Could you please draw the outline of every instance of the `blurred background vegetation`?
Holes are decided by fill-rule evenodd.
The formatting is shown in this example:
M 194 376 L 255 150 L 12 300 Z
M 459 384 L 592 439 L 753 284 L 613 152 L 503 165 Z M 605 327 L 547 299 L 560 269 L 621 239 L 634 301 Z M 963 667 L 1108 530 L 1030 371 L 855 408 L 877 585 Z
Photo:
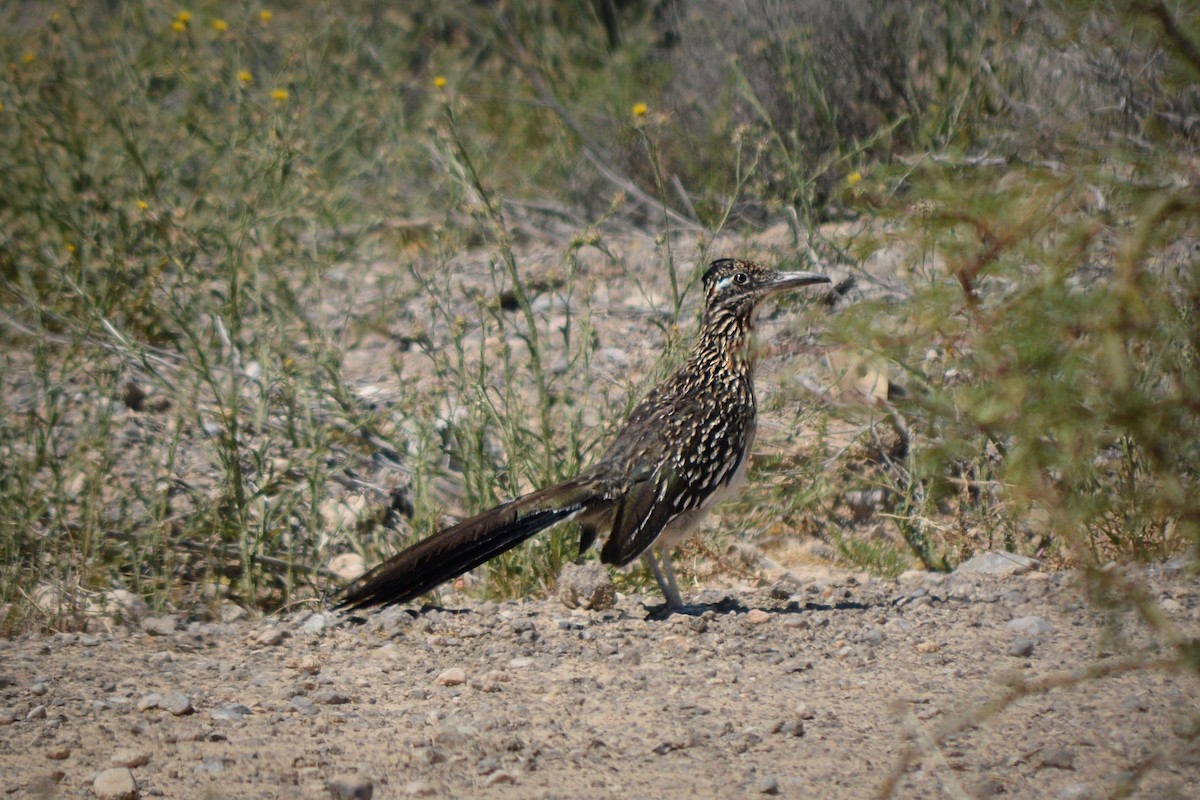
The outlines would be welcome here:
M 642 386 L 686 347 L 696 302 L 690 290 L 717 236 L 749 241 L 781 224 L 787 234 L 780 260 L 807 258 L 859 285 L 837 312 L 815 320 L 834 383 L 870 383 L 855 396 L 788 380 L 772 401 L 813 436 L 767 448 L 743 528 L 817 537 L 843 561 L 891 575 L 910 566 L 946 570 L 980 549 L 1005 549 L 1080 568 L 1112 585 L 1112 563 L 1194 554 L 1200 535 L 1200 15 L 1191 2 L 993 2 L 564 0 L 451 4 L 425 11 L 385 4 L 8 3 L 2 13 L 0 213 L 0 631 L 84 625 L 90 613 L 134 614 L 139 602 L 212 614 L 223 603 L 268 611 L 318 596 L 340 581 L 327 570 L 334 555 L 356 552 L 370 563 L 444 522 L 443 511 L 480 508 L 588 463 Z M 488 571 L 482 591 L 503 597 L 543 588 L 576 546 L 569 531 L 542 539 Z M 651 311 L 629 322 L 663 359 L 631 367 L 595 334 L 605 285 L 647 298 Z M 1158 619 L 1148 599 L 1122 584 L 1147 619 Z M 640 251 L 623 244 L 636 231 L 652 244 Z

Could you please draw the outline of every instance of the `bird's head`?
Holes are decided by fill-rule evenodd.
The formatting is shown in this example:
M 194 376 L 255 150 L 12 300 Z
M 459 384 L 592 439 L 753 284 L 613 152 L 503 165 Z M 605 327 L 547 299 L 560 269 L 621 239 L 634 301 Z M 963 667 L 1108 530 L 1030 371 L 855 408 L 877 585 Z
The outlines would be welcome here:
M 739 316 L 752 312 L 759 303 L 776 293 L 812 284 L 830 282 L 830 277 L 810 272 L 782 272 L 770 269 L 751 262 L 737 259 L 721 259 L 713 262 L 703 276 L 707 314 L 723 311 Z

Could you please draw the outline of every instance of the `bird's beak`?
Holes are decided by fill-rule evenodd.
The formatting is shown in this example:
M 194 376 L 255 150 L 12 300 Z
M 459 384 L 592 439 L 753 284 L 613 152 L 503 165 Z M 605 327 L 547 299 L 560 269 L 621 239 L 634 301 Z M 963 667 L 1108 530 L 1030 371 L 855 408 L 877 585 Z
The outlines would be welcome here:
M 831 278 L 825 275 L 809 272 L 798 271 L 794 272 L 777 273 L 771 282 L 769 288 L 772 293 L 814 284 L 831 282 Z

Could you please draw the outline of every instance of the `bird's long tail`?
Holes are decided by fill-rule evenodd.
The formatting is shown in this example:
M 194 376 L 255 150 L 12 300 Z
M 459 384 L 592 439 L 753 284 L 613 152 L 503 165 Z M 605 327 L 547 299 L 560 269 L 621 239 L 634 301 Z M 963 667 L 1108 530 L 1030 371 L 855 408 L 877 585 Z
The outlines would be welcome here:
M 345 588 L 338 602 L 338 607 L 355 609 L 409 602 L 516 546 L 546 528 L 566 520 L 587 509 L 597 497 L 585 479 L 575 478 L 531 493 L 457 523 L 411 546 L 377 566 Z

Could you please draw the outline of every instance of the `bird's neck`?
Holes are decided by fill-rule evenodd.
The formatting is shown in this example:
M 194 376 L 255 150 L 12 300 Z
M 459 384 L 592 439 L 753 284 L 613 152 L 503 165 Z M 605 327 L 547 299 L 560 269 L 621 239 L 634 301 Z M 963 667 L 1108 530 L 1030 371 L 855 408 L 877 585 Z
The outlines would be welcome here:
M 726 309 L 706 313 L 699 339 L 687 363 L 694 372 L 713 374 L 713 365 L 719 365 L 739 377 L 751 379 L 756 359 L 756 354 L 750 312 L 738 313 Z

